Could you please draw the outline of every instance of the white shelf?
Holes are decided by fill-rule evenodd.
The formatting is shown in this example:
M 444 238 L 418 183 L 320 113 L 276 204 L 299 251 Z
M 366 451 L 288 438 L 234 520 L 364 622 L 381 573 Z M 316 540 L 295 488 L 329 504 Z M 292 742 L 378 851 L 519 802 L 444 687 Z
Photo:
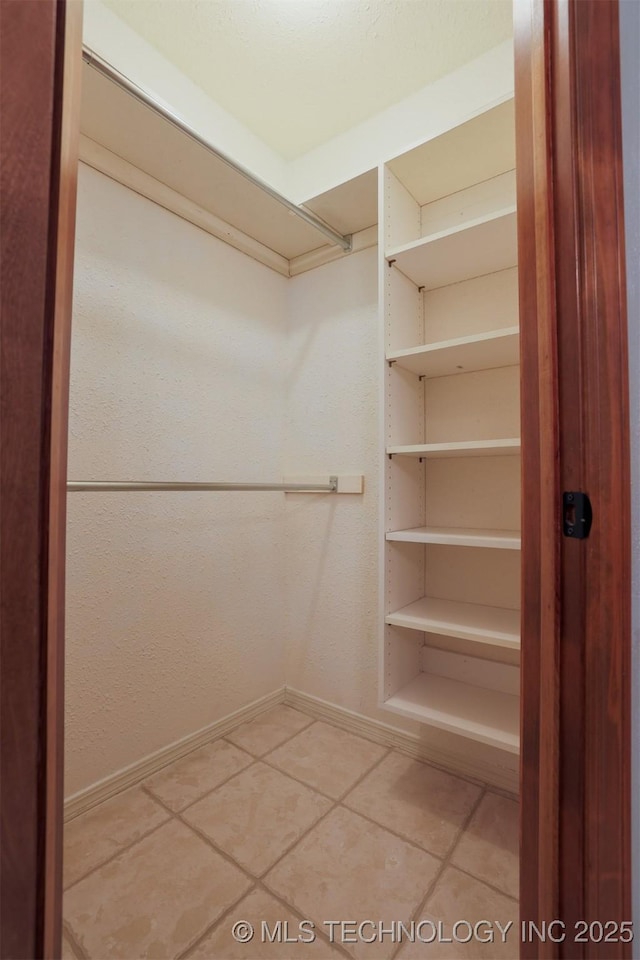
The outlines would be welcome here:
M 400 609 L 387 615 L 385 619 L 386 624 L 443 636 L 449 636 L 516 650 L 520 649 L 520 611 L 496 607 L 447 600 L 436 598 L 423 597 Z
M 459 192 L 472 185 L 495 177 L 515 167 L 514 100 L 510 99 L 441 134 L 389 161 L 388 166 L 420 206 Z
M 508 438 L 507 439 L 489 440 L 461 441 L 446 443 L 439 443 L 408 445 L 389 445 L 386 450 L 386 454 L 431 459 L 441 459 L 457 457 L 518 455 L 520 451 L 520 438 Z
M 494 212 L 387 251 L 385 255 L 388 261 L 395 261 L 395 266 L 418 286 L 423 286 L 429 290 L 499 271 L 514 266 L 517 262 L 517 230 L 515 206 L 511 205 Z
M 318 230 L 294 215 L 276 199 L 248 180 L 222 159 L 213 155 L 194 140 L 85 63 L 82 76 L 81 132 L 87 138 L 151 177 L 155 183 L 136 177 L 134 189 L 171 210 L 176 202 L 173 193 L 178 194 L 179 206 L 174 212 L 199 217 L 195 222 L 205 230 L 215 217 L 222 221 L 212 233 L 233 244 L 233 228 L 288 260 L 317 250 L 328 242 Z M 335 210 L 340 212 L 341 228 L 350 234 L 377 222 L 377 179 L 375 171 L 340 186 L 337 197 L 332 190 L 306 202 L 310 209 L 323 209 L 321 216 L 329 221 Z M 193 203 L 201 210 L 199 214 L 192 209 Z
M 519 732 L 520 712 L 518 696 L 466 683 L 443 676 L 422 673 L 385 701 L 385 707 L 397 713 L 442 729 L 497 747 L 514 754 L 519 753 Z
M 442 544 L 449 545 L 517 550 L 521 549 L 521 537 L 519 531 L 489 530 L 485 529 L 440 527 L 420 527 L 402 530 L 391 531 L 386 534 L 386 539 L 390 541 Z
M 387 354 L 387 360 L 413 373 L 430 379 L 467 372 L 478 371 L 519 364 L 519 329 L 517 325 L 507 328 L 393 352 Z

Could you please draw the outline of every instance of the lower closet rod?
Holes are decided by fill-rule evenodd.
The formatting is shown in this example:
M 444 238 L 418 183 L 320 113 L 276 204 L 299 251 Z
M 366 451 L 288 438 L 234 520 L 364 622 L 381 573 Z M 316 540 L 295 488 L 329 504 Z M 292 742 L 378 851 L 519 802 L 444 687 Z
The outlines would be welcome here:
M 338 482 L 337 476 L 330 476 L 328 484 L 298 483 L 260 483 L 220 482 L 188 482 L 82 481 L 71 481 L 67 483 L 67 490 L 79 492 L 122 491 L 271 491 L 292 492 L 296 491 L 313 492 L 337 492 Z

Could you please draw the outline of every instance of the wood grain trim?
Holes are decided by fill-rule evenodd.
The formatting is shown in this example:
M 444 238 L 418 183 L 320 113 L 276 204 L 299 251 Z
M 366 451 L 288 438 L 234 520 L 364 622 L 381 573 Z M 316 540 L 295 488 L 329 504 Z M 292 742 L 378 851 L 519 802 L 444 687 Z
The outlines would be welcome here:
M 591 498 L 595 521 L 588 541 L 562 540 L 561 568 L 562 600 L 560 786 L 562 800 L 560 889 L 562 915 L 572 935 L 577 921 L 621 922 L 631 920 L 630 865 L 630 494 L 625 261 L 622 190 L 618 3 L 607 0 L 564 0 L 555 4 L 552 25 L 556 290 L 559 329 L 561 488 L 584 490 Z M 564 957 L 622 958 L 632 956 L 629 943 L 577 943 L 571 934 L 561 950 Z
M 630 920 L 630 505 L 626 299 L 621 160 L 618 9 L 617 0 L 516 0 L 516 94 L 523 405 L 523 753 L 522 760 L 521 917 L 539 921 L 562 918 L 568 935 L 561 947 L 535 941 L 522 943 L 522 957 L 620 958 L 632 956 L 629 944 L 575 942 L 574 925 L 578 920 L 623 922 Z M 577 541 L 561 537 L 559 511 L 561 490 L 587 491 L 595 511 L 590 539 Z
M 560 650 L 558 508 L 560 488 L 558 454 L 558 381 L 554 246 L 552 144 L 549 123 L 549 49 L 546 43 L 550 5 L 540 1 L 515 3 L 515 84 L 521 370 L 522 448 L 521 799 L 521 868 L 520 907 L 522 920 L 537 922 L 559 916 L 558 849 L 559 797 L 559 654 Z M 523 958 L 554 957 L 554 943 L 538 943 L 525 938 L 520 951 Z
M 0 228 L 2 278 L 0 475 L 2 484 L 0 557 L 2 577 L 0 703 L 2 731 L 0 814 L 1 832 L 0 953 L 11 960 L 60 956 L 61 885 L 64 555 L 64 484 L 66 477 L 66 401 L 75 214 L 75 147 L 79 91 L 73 77 L 80 64 L 80 3 L 61 0 L 4 0 L 1 4 L 2 123 L 1 158 L 2 218 Z
M 52 193 L 52 254 L 50 262 L 50 296 L 53 300 L 52 358 L 48 391 L 50 398 L 47 613 L 46 796 L 46 816 L 44 892 L 44 957 L 56 957 L 60 949 L 62 930 L 62 896 L 64 776 L 64 647 L 65 623 L 66 496 L 71 329 L 81 95 L 82 57 L 82 0 L 67 0 L 59 6 L 56 90 Z
M 591 537 L 582 544 L 564 541 L 567 567 L 576 548 L 584 544 L 584 738 L 583 799 L 584 836 L 582 909 L 585 919 L 625 921 L 631 920 L 631 830 L 630 693 L 631 617 L 630 486 L 627 336 L 618 3 L 603 0 L 575 1 L 562 7 L 567 31 L 572 40 L 575 173 L 573 184 L 578 228 L 576 248 L 578 275 L 576 338 L 569 348 L 581 358 L 580 400 L 583 414 L 582 486 L 591 496 L 595 521 Z M 631 945 L 588 943 L 584 956 L 597 959 L 631 957 Z M 567 869 L 567 900 L 577 885 Z M 573 450 L 565 455 L 566 470 L 579 467 L 569 460 Z M 574 746 L 567 739 L 562 748 L 567 752 Z M 576 397 L 567 397 L 568 404 L 575 408 Z M 575 295 L 575 284 L 567 297 Z
M 2 139 L 0 145 L 2 164 L 0 242 L 2 326 L 1 333 L 2 430 L 0 435 L 2 495 L 0 501 L 2 536 L 0 543 L 2 577 L 0 703 L 2 736 L 0 812 L 1 828 L 0 946 L 3 958 L 32 958 L 40 955 L 42 947 L 42 888 L 39 871 L 44 839 L 40 805 L 41 691 L 42 596 L 42 526 L 46 499 L 42 476 L 42 417 L 45 400 L 42 381 L 45 304 L 47 284 L 56 10 L 52 3 L 25 3 L 9 0 L 0 4 L 2 81 L 1 90 Z

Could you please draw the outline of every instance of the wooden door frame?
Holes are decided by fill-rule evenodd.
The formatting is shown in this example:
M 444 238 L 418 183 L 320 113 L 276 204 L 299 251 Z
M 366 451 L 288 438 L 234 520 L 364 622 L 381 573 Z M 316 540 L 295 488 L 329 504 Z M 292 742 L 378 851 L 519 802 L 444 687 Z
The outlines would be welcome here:
M 630 920 L 630 665 L 629 455 L 617 0 L 515 0 L 516 104 L 522 352 L 523 462 L 523 670 L 521 912 L 526 920 Z M 0 808 L 2 828 L 1 955 L 14 958 L 60 956 L 62 783 L 64 547 L 68 375 L 80 77 L 80 0 L 2 0 L 3 81 L 2 356 L 2 669 L 0 679 L 3 736 Z M 587 541 L 562 540 L 560 493 L 569 489 L 588 491 L 594 508 L 593 531 Z M 630 957 L 624 944 L 580 946 L 570 938 L 564 944 L 525 942 L 522 957 Z
M 1 378 L 1 545 L 2 583 L 0 701 L 2 734 L 0 811 L 1 836 L 0 955 L 14 959 L 60 956 L 62 874 L 64 598 L 65 525 L 70 326 L 71 319 L 81 68 L 82 4 L 76 0 L 0 0 L 0 30 L 2 73 L 2 217 L 0 229 L 2 275 Z
M 521 957 L 631 957 L 630 945 L 574 942 L 577 921 L 631 921 L 630 656 L 630 486 L 625 261 L 623 213 L 618 3 L 611 0 L 515 0 L 516 118 L 523 430 L 523 553 L 521 831 L 521 918 L 541 922 L 559 918 L 566 924 L 564 943 L 523 942 Z M 562 537 L 562 491 L 586 491 L 593 505 L 593 527 L 587 540 Z

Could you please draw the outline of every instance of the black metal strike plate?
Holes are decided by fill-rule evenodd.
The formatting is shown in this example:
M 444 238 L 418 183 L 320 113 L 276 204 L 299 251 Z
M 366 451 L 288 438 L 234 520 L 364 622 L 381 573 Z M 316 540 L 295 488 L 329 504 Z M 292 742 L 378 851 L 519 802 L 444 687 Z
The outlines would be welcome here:
M 585 493 L 576 491 L 563 492 L 563 531 L 564 535 L 573 539 L 584 539 L 588 537 L 592 523 L 592 508 L 589 498 Z

